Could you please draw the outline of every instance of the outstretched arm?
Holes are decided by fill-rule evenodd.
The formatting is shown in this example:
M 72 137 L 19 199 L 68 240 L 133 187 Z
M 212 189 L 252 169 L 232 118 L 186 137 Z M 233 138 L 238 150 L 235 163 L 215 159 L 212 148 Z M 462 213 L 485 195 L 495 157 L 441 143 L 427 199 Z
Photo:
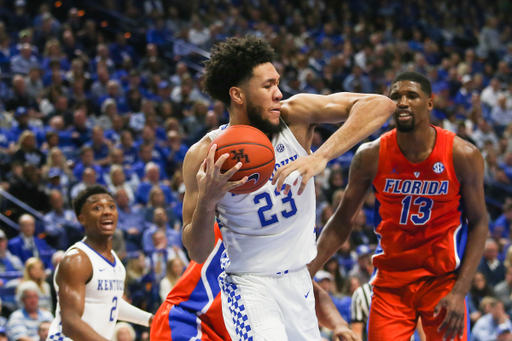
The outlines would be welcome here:
M 319 237 L 317 249 L 317 257 L 309 264 L 309 271 L 313 277 L 334 254 L 349 237 L 352 230 L 352 224 L 363 204 L 376 173 L 378 165 L 379 148 L 380 144 L 376 142 L 371 143 L 363 144 L 356 153 L 351 163 L 349 174 L 349 181 L 340 205 L 327 223 Z
M 56 280 L 59 288 L 59 302 L 61 310 L 62 332 L 69 338 L 76 341 L 88 341 L 86 340 L 108 341 L 96 332 L 92 327 L 82 320 L 85 304 L 85 289 L 87 281 L 91 278 L 93 270 L 92 265 L 88 257 L 80 250 L 76 249 L 68 252 L 59 264 Z
M 464 217 L 468 224 L 468 237 L 463 259 L 458 274 L 456 282 L 450 293 L 439 301 L 435 309 L 436 316 L 444 308 L 446 312 L 446 316 L 439 330 L 446 328 L 445 338 L 455 337 L 457 333 L 462 337 L 464 328 L 466 328 L 464 319 L 465 305 L 464 300 L 469 290 L 470 285 L 482 256 L 488 231 L 488 222 L 483 185 L 484 163 L 483 158 L 479 150 L 471 144 L 458 138 L 454 140 L 453 155 L 453 161 L 455 169 L 461 188 L 461 199 L 464 205 Z
M 331 297 L 315 282 L 313 280 L 313 288 L 315 299 L 316 314 L 320 324 L 333 331 L 333 341 L 360 341 L 361 339 L 356 336 L 354 332 L 350 330 L 348 323 L 342 318 L 338 310 L 332 301 Z
M 120 299 L 119 308 L 118 320 L 124 321 L 141 325 L 146 327 L 150 327 L 153 320 L 153 315 L 138 308 L 125 301 L 124 299 Z
M 324 170 L 327 162 L 341 155 L 382 126 L 396 109 L 395 103 L 385 96 L 373 94 L 338 93 L 327 96 L 304 94 L 295 96 L 283 103 L 282 110 L 283 119 L 291 126 L 295 125 L 312 126 L 323 123 L 334 123 L 345 122 L 342 126 L 324 142 L 320 148 L 311 155 L 299 159 L 285 166 L 278 168 L 273 179 L 273 184 L 277 184 L 278 190 L 282 188 L 283 183 L 290 173 L 297 170 L 303 178 L 297 194 L 302 193 L 309 179 Z M 311 141 L 311 136 L 307 142 L 303 142 L 303 146 L 309 150 Z M 285 194 L 289 191 L 290 185 L 285 188 Z

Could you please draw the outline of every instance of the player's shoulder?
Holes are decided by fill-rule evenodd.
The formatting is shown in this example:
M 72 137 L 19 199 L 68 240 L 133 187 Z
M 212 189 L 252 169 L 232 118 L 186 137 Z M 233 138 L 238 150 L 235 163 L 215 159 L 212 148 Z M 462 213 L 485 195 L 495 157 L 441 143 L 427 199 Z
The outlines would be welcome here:
M 89 278 L 93 270 L 92 263 L 89 257 L 86 252 L 78 248 L 72 248 L 67 251 L 59 264 L 58 274 L 60 278 L 64 277 L 83 276 Z
M 373 162 L 378 159 L 380 149 L 381 139 L 381 138 L 376 139 L 376 140 L 368 142 L 361 144 L 357 150 L 355 155 L 354 158 L 357 157 L 361 158 L 364 163 L 369 162 Z
M 184 162 L 188 164 L 193 163 L 202 162 L 208 153 L 209 148 L 212 141 L 208 135 L 205 135 L 202 139 L 197 142 L 190 147 L 186 154 Z
M 454 162 L 462 163 L 483 160 L 483 157 L 480 151 L 476 146 L 469 142 L 455 135 L 453 145 L 453 154 Z

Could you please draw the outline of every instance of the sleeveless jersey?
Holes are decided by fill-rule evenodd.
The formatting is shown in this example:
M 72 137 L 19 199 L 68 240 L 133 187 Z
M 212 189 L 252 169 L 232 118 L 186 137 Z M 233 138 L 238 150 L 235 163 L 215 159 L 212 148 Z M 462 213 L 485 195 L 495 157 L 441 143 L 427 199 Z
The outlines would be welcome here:
M 216 223 L 215 226 L 215 248 L 205 262 L 201 264 L 191 261 L 185 272 L 167 296 L 165 301 L 190 313 L 189 315 L 185 315 L 181 310 L 172 308 L 168 314 L 168 319 L 167 323 L 170 328 L 170 334 L 172 341 L 176 338 L 186 336 L 192 339 L 201 338 L 200 335 L 206 333 L 212 338 L 214 334 L 224 340 L 230 340 L 229 334 L 226 329 L 222 316 L 220 288 L 218 278 L 223 270 L 221 267 L 221 256 L 225 250 L 222 240 L 222 235 Z M 197 326 L 193 329 L 189 326 Z
M 124 291 L 125 268 L 113 250 L 114 263 L 112 263 L 97 252 L 84 242 L 79 241 L 67 250 L 80 249 L 88 256 L 91 262 L 93 270 L 92 277 L 85 287 L 85 305 L 82 320 L 92 327 L 95 331 L 108 340 L 112 339 L 118 314 L 118 302 L 122 299 Z M 47 340 L 70 340 L 62 332 L 60 305 L 58 301 L 54 320 L 51 325 Z M 58 266 L 55 272 L 54 282 L 55 288 L 58 294 L 59 289 L 55 279 L 59 270 Z
M 314 259 L 316 255 L 315 212 L 316 202 L 314 181 L 309 181 L 303 193 L 299 197 L 296 193 L 298 186 L 292 186 L 291 191 L 286 195 L 276 192 L 276 185 L 271 184 L 272 178 L 279 167 L 308 154 L 298 142 L 288 127 L 281 121 L 283 128 L 282 132 L 273 136 L 272 141 L 276 159 L 274 172 L 268 182 L 256 191 L 248 194 L 237 194 L 227 193 L 223 199 L 217 204 L 217 218 L 222 234 L 227 253 L 226 273 L 239 274 L 246 273 L 264 275 L 271 275 L 301 268 Z M 225 126 L 207 134 L 212 140 L 221 133 Z
M 374 223 L 379 243 L 373 259 L 375 270 L 371 283 L 376 286 L 389 287 L 400 287 L 426 276 L 440 276 L 458 269 L 464 252 L 467 238 L 467 225 L 462 213 L 460 185 L 454 169 L 452 153 L 455 134 L 434 126 L 436 130 L 436 140 L 434 148 L 428 158 L 420 163 L 414 164 L 407 160 L 399 148 L 396 137 L 396 129 L 381 136 L 380 145 L 378 171 L 373 183 L 376 199 Z

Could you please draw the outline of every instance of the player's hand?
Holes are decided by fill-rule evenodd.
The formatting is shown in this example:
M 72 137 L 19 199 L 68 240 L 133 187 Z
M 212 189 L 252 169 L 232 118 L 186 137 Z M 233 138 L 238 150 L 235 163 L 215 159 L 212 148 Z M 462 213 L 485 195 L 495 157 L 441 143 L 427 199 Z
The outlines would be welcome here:
M 450 293 L 441 299 L 434 309 L 434 318 L 444 309 L 446 310 L 446 315 L 438 330 L 439 331 L 446 330 L 442 340 L 454 340 L 457 336 L 457 334 L 462 338 L 465 326 L 465 296 L 459 293 L 450 292 Z
M 298 177 L 295 179 L 289 179 L 286 181 L 288 177 L 292 172 L 297 171 L 299 176 L 302 176 L 302 180 L 297 194 L 300 195 L 304 190 L 309 180 L 313 177 L 321 173 L 326 167 L 328 160 L 318 155 L 312 154 L 311 155 L 300 157 L 294 161 L 284 166 L 279 167 L 275 173 L 272 181 L 272 185 L 277 184 L 277 189 L 278 193 L 282 188 L 284 183 L 286 185 L 283 194 L 287 195 L 292 185 L 296 185 L 298 181 Z
M 246 183 L 248 177 L 246 176 L 240 180 L 236 181 L 228 181 L 242 166 L 243 163 L 239 162 L 229 170 L 223 174 L 221 174 L 221 167 L 231 154 L 228 153 L 221 155 L 215 163 L 214 161 L 214 157 L 217 146 L 216 144 L 212 145 L 206 158 L 201 165 L 196 177 L 197 179 L 200 196 L 206 198 L 215 204 L 221 200 L 229 190 L 236 188 Z
M 333 332 L 333 341 L 361 341 L 361 339 L 351 330 L 350 329 L 348 325 L 341 325 L 337 327 L 336 327 Z

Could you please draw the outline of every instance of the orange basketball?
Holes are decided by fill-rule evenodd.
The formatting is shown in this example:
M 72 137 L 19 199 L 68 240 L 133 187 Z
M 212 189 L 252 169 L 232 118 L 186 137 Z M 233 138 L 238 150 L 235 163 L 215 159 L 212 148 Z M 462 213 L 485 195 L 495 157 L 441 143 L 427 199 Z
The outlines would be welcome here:
M 262 132 L 256 128 L 246 125 L 227 126 L 210 144 L 217 144 L 215 156 L 215 162 L 222 154 L 229 153 L 230 157 L 225 161 L 221 169 L 222 173 L 226 172 L 239 162 L 242 162 L 242 167 L 230 178 L 230 182 L 242 179 L 244 176 L 248 176 L 248 180 L 245 184 L 230 191 L 231 193 L 240 194 L 245 194 L 250 193 L 262 187 L 270 178 L 274 169 L 275 163 L 275 158 L 274 149 L 268 137 Z

